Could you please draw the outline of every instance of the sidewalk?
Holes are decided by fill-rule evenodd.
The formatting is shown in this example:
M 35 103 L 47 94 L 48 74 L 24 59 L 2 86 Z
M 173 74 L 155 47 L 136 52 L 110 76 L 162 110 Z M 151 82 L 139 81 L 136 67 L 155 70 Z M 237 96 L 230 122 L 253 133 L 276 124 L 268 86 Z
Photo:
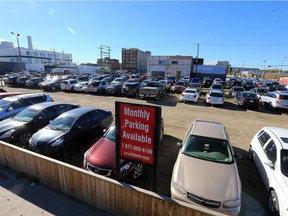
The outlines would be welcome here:
M 33 180 L 21 175 L 14 171 L 1 165 L 0 166 L 0 216 L 37 216 L 41 215 L 45 216 L 49 215 L 66 216 L 76 216 L 80 215 L 91 216 L 108 216 L 112 215 L 105 212 L 95 208 L 87 204 L 81 202 L 71 197 L 54 190 L 48 188 L 39 183 L 32 182 Z

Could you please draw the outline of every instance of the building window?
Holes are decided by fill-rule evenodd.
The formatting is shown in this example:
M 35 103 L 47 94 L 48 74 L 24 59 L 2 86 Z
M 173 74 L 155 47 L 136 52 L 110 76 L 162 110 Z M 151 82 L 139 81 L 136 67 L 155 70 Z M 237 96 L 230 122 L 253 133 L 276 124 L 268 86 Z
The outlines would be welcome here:
M 159 64 L 165 65 L 163 64 L 165 64 L 165 60 L 159 60 Z M 173 63 L 172 62 L 172 64 L 173 64 Z
M 178 61 L 172 61 L 171 64 L 178 64 Z

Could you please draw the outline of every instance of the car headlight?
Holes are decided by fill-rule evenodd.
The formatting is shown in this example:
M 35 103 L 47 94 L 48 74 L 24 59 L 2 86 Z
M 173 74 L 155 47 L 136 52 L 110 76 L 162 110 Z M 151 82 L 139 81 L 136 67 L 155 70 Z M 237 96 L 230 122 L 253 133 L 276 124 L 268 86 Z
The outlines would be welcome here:
M 186 192 L 184 188 L 175 182 L 173 184 L 175 189 L 179 192 L 184 195 L 186 195 Z
M 240 206 L 241 202 L 241 201 L 240 197 L 239 199 L 233 200 L 228 200 L 223 203 L 223 207 L 226 208 L 235 208 L 239 206 Z
M 62 144 L 64 140 L 63 138 L 60 138 L 56 140 L 51 143 L 50 146 L 53 147 L 58 146 Z
M 0 138 L 4 138 L 11 137 L 11 135 L 17 130 L 14 129 L 12 129 L 8 131 L 1 135 Z
M 133 162 L 128 162 L 128 163 L 121 167 L 120 169 L 120 173 L 124 171 L 126 171 L 131 167 L 132 163 Z

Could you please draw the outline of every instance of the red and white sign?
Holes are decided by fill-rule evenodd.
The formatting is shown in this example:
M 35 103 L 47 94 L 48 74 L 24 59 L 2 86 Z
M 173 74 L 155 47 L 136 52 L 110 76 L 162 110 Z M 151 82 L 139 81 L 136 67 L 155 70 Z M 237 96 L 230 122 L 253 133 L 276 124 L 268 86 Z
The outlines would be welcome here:
M 155 128 L 156 108 L 151 106 L 139 105 L 135 105 L 131 104 L 121 103 L 119 106 L 119 118 L 120 132 L 119 130 L 120 138 L 120 156 L 127 159 L 136 160 L 153 166 L 154 160 L 154 156 L 153 152 L 154 148 L 154 136 Z

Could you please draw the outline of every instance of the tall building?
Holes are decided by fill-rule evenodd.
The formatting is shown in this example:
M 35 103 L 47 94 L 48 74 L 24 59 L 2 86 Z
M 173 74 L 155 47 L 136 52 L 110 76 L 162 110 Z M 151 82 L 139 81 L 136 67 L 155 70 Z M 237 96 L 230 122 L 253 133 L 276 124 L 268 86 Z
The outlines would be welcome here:
M 61 52 L 56 52 L 55 49 L 47 50 L 43 50 L 33 49 L 32 39 L 30 35 L 27 38 L 28 44 L 28 48 L 22 47 L 14 47 L 13 43 L 6 41 L 2 41 L 0 45 L 0 73 L 15 72 L 20 72 L 21 70 L 26 71 L 31 71 L 40 72 L 45 71 L 45 67 L 55 67 L 59 66 L 63 67 L 68 66 L 73 66 L 72 55 L 67 53 Z M 20 66 L 22 61 L 22 67 Z M 19 52 L 20 49 L 20 54 Z
M 150 51 L 142 51 L 136 48 L 129 48 L 131 49 L 122 48 L 122 70 L 126 70 L 132 72 L 138 72 L 143 73 L 147 72 L 147 63 L 148 57 L 152 56 Z

